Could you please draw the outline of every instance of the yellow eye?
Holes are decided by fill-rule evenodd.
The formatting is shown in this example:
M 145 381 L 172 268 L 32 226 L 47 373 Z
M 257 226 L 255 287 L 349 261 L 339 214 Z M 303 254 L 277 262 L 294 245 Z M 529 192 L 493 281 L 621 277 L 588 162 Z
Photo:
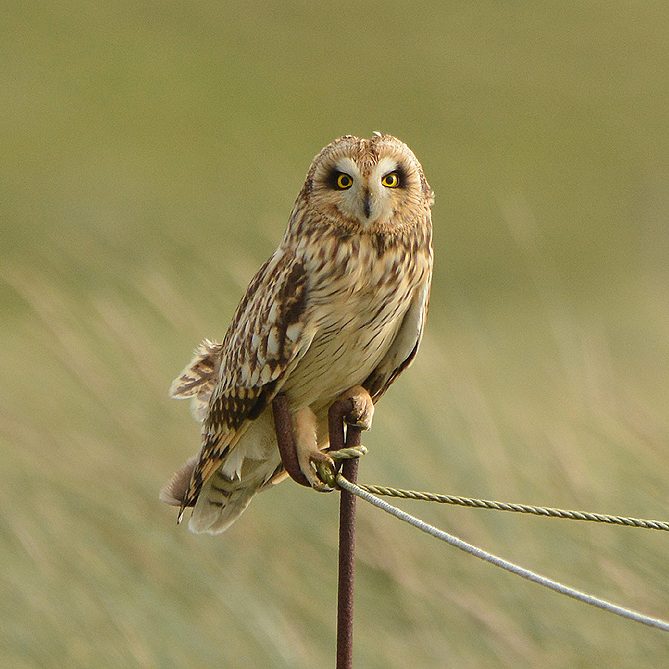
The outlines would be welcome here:
M 337 178 L 336 182 L 337 188 L 343 190 L 347 189 L 351 187 L 353 182 L 352 178 L 346 173 L 340 173 Z
M 399 176 L 397 172 L 392 172 L 387 174 L 382 178 L 381 182 L 383 186 L 390 188 L 396 188 L 399 186 L 400 182 Z

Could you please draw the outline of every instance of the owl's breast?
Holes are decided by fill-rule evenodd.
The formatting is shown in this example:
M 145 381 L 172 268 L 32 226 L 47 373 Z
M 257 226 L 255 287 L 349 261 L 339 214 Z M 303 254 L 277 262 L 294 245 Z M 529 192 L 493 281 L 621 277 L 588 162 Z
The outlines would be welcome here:
M 318 411 L 326 407 L 348 388 L 363 383 L 384 357 L 395 339 L 422 273 L 416 258 L 400 249 L 379 255 L 371 245 L 358 244 L 356 248 L 338 248 L 331 257 L 331 261 L 314 273 L 309 293 L 309 301 L 316 332 L 310 347 L 292 372 L 284 388 L 295 409 L 307 405 Z

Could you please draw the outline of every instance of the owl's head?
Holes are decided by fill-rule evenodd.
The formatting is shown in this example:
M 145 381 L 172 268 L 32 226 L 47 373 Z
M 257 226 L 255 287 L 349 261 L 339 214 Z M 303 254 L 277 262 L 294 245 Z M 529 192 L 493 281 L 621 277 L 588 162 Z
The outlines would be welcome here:
M 312 162 L 301 197 L 307 199 L 310 212 L 316 210 L 323 218 L 350 231 L 390 231 L 409 227 L 424 219 L 433 201 L 433 193 L 424 176 L 421 165 L 407 145 L 391 135 L 376 133 L 368 140 L 349 135 L 338 138 L 322 149 Z

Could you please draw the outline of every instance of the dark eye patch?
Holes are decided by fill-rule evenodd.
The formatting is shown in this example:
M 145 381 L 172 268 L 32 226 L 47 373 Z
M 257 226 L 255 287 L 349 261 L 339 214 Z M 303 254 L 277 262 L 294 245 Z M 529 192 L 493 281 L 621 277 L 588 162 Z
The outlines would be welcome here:
M 325 181 L 328 187 L 335 190 L 342 190 L 338 183 L 339 177 L 345 173 L 333 167 L 327 174 Z
M 407 172 L 403 165 L 398 164 L 394 172 L 398 175 L 399 181 L 398 188 L 406 187 L 407 181 Z

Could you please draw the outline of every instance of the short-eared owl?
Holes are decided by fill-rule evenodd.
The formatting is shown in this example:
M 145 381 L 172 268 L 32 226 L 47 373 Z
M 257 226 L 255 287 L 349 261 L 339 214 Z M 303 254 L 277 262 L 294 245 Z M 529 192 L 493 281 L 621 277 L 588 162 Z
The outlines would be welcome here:
M 171 388 L 173 398 L 193 398 L 194 412 L 202 426 L 202 445 L 199 456 L 189 459 L 160 493 L 162 501 L 185 508 L 195 506 L 188 526 L 195 532 L 221 533 L 245 510 L 254 494 L 285 478 L 274 432 L 271 403 L 277 392 L 285 393 L 292 413 L 300 467 L 314 487 L 322 487 L 312 465 L 315 460 L 326 458 L 328 406 L 340 396 L 355 396 L 361 403 L 361 425 L 370 426 L 374 404 L 415 357 L 422 335 L 428 307 L 432 267 L 431 228 L 432 192 L 411 149 L 393 136 L 376 133 L 369 140 L 345 135 L 323 148 L 313 161 L 289 219 L 288 226 L 279 247 L 255 275 L 235 313 L 222 343 L 205 340 Z

